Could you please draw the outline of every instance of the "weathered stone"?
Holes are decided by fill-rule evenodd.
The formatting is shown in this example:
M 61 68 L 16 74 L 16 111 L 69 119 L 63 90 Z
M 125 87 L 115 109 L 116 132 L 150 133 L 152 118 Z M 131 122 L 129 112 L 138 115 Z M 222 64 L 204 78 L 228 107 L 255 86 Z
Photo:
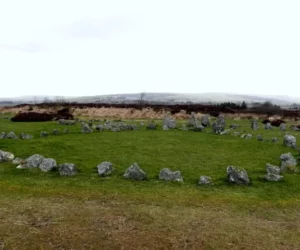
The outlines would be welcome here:
M 169 129 L 167 125 L 163 125 L 163 128 L 161 128 L 165 131 L 169 130 Z
M 284 177 L 280 175 L 271 173 L 267 173 L 264 177 L 265 180 L 270 181 L 276 182 L 281 181 Z
M 201 132 L 206 128 L 202 125 L 197 125 L 195 126 L 194 126 L 193 130 L 197 132 Z
M 35 168 L 39 167 L 39 166 L 42 162 L 44 159 L 44 157 L 38 154 L 35 154 L 31 156 L 26 159 L 23 165 L 26 165 L 27 168 Z
M 209 115 L 205 115 L 201 117 L 201 125 L 205 127 L 209 127 L 210 125 Z
M 12 153 L 0 150 L 0 162 L 5 162 L 11 160 L 15 159 L 14 158 L 14 155 Z
M 6 137 L 6 133 L 5 132 L 1 132 L 0 137 L 0 139 L 5 139 Z
M 139 167 L 137 163 L 135 163 L 127 169 L 124 174 L 123 177 L 128 179 L 137 180 L 143 180 L 147 178 L 147 174 Z
M 81 132 L 84 133 L 91 133 L 92 131 L 92 130 L 88 124 L 83 123 L 81 126 Z
M 200 178 L 198 184 L 201 185 L 211 185 L 212 183 L 212 181 L 211 177 L 207 176 L 200 176 Z
M 52 133 L 54 135 L 59 135 L 60 133 L 59 129 L 54 129 Z
M 225 125 L 226 125 L 225 121 L 225 117 L 223 115 L 219 115 L 216 121 L 213 123 L 212 128 L 215 134 L 221 134 L 225 129 Z
M 285 123 L 281 123 L 279 127 L 281 131 L 285 131 L 286 129 L 286 124 Z
M 33 136 L 25 133 L 21 133 L 20 135 L 21 139 L 32 139 L 33 137 Z
M 103 162 L 99 165 L 97 167 L 98 171 L 98 175 L 103 177 L 106 176 L 110 175 L 114 169 L 113 168 L 113 164 L 110 162 L 104 161 L 106 162 Z
M 182 179 L 181 172 L 179 171 L 172 171 L 168 168 L 165 168 L 161 170 L 159 174 L 159 179 L 161 180 L 168 181 L 172 181 L 183 182 L 183 177 Z
M 176 120 L 171 118 L 169 114 L 167 114 L 164 116 L 163 123 L 163 127 L 166 127 L 168 129 L 175 129 L 176 127 Z
M 241 137 L 241 138 L 246 139 L 252 139 L 252 134 L 243 134 Z
M 192 112 L 189 118 L 187 126 L 188 125 L 190 127 L 194 127 L 198 125 L 198 120 L 196 116 L 196 113 L 194 112 Z
M 12 164 L 17 165 L 19 165 L 24 161 L 20 158 L 15 158 L 14 160 L 13 158 Z
M 6 136 L 6 138 L 11 139 L 19 139 L 18 136 L 17 137 L 13 131 L 10 131 Z
M 240 126 L 237 124 L 231 124 L 230 127 L 230 129 L 236 129 Z
M 95 128 L 95 130 L 101 132 L 104 130 L 104 126 L 99 124 L 100 125 L 96 125 Z
M 289 135 L 285 135 L 284 137 L 283 144 L 288 147 L 296 147 L 296 140 L 295 136 Z
M 185 124 L 182 124 L 182 128 L 181 126 L 180 130 L 185 131 L 189 130 L 188 129 Z
M 297 167 L 296 169 L 297 162 L 295 158 L 294 158 L 290 152 L 284 154 L 281 154 L 280 158 L 281 162 L 281 172 L 297 172 Z
M 266 169 L 267 173 L 276 174 L 278 174 L 279 175 L 281 171 L 280 167 L 272 165 L 268 163 L 266 165 Z
M 249 180 L 247 172 L 243 169 L 240 169 L 236 167 L 232 166 L 228 166 L 227 169 L 227 174 L 229 182 L 235 183 L 238 184 L 249 184 L 250 181 Z
M 262 136 L 263 135 L 258 134 L 260 135 L 257 135 L 256 139 L 259 141 L 263 141 L 264 140 Z
M 235 131 L 234 133 L 233 131 L 233 135 L 236 136 L 240 136 L 240 132 Z
M 63 125 L 75 125 L 76 123 L 76 121 L 74 120 L 70 120 L 60 119 L 59 121 L 58 119 L 58 124 Z
M 259 127 L 256 119 L 252 120 L 251 124 L 251 128 L 254 130 L 258 130 Z
M 272 130 L 273 128 L 270 122 L 269 122 L 265 124 L 265 130 Z
M 271 140 L 272 143 L 274 143 L 278 142 L 278 138 L 277 137 L 273 137 Z
M 42 162 L 40 163 L 39 168 L 42 170 L 40 171 L 47 172 L 48 172 L 54 169 L 57 165 L 55 160 L 51 158 L 44 158 Z
M 48 132 L 44 131 L 41 131 L 40 136 L 43 137 L 47 137 L 48 136 Z
M 62 176 L 73 176 L 77 174 L 77 168 L 75 164 L 69 163 L 62 163 L 64 164 L 59 164 L 58 166 L 59 174 Z

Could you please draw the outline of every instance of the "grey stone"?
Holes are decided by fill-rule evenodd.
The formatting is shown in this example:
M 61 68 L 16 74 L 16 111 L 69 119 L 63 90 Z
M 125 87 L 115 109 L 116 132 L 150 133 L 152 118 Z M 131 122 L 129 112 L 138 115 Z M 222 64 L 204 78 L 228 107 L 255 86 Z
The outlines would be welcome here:
M 278 142 L 278 138 L 277 137 L 273 137 L 271 140 L 272 143 L 274 143 Z
M 181 126 L 180 130 L 185 131 L 189 130 L 188 129 L 185 124 L 182 124 L 182 128 Z
M 183 177 L 182 179 L 181 172 L 179 171 L 172 171 L 168 168 L 165 168 L 161 170 L 159 174 L 159 179 L 161 180 L 168 181 L 172 181 L 183 182 Z
M 17 137 L 13 131 L 10 131 L 6 136 L 6 138 L 11 139 L 19 139 L 18 136 Z
M 211 177 L 207 176 L 200 176 L 200 178 L 198 184 L 201 185 L 211 185 L 212 183 L 212 181 Z
M 244 169 L 240 169 L 237 167 L 232 166 L 228 166 L 227 169 L 227 174 L 229 182 L 235 183 L 238 184 L 249 184 L 249 178 L 247 173 Z
M 231 124 L 230 127 L 230 129 L 236 129 L 240 126 L 237 124 Z
M 194 126 L 193 130 L 197 132 L 201 132 L 206 128 L 202 125 L 197 125 L 195 126 Z
M 285 123 L 281 123 L 279 127 L 281 131 L 285 131 L 286 129 L 286 124 Z
M 22 164 L 23 160 L 24 159 L 19 158 L 15 158 L 12 162 L 12 164 L 17 165 L 18 165 Z
M 48 136 L 48 132 L 44 131 L 41 131 L 40 136 L 43 137 L 47 137 Z
M 272 165 L 268 163 L 266 165 L 266 169 L 267 173 L 275 174 L 279 175 L 281 171 L 280 167 Z
M 23 165 L 26 165 L 27 168 L 35 168 L 39 167 L 39 166 L 42 162 L 44 159 L 44 157 L 38 154 L 35 154 L 31 156 L 26 159 Z
M 258 130 L 259 127 L 256 119 L 255 119 L 251 121 L 251 128 L 254 130 Z
M 263 135 L 258 134 L 260 135 L 256 135 L 258 136 L 256 137 L 258 141 L 264 141 L 263 137 L 261 136 Z
M 59 121 L 58 119 L 58 124 L 63 125 L 75 125 L 76 123 L 76 121 L 74 120 L 70 120 L 60 119 Z
M 71 163 L 62 163 L 64 164 L 59 164 L 58 166 L 59 174 L 62 176 L 75 176 L 77 173 L 77 168 L 75 164 Z
M 252 139 L 252 134 L 243 134 L 241 137 L 241 138 L 246 139 Z
M 168 129 L 175 129 L 176 127 L 176 120 L 171 118 L 169 114 L 167 114 L 164 116 L 163 123 L 163 127 L 166 127 Z
M 288 147 L 296 147 L 296 140 L 295 136 L 289 135 L 285 135 L 284 137 L 283 144 Z
M 205 115 L 201 117 L 201 125 L 205 127 L 209 127 L 210 125 L 209 115 Z
M 167 125 L 163 125 L 163 128 L 161 128 L 165 131 L 169 130 L 169 129 Z
M 221 134 L 225 129 L 226 122 L 225 121 L 225 117 L 223 115 L 219 115 L 217 119 L 212 125 L 213 132 L 216 134 Z
M 267 173 L 264 177 L 264 179 L 268 181 L 275 182 L 281 181 L 284 177 L 280 175 L 271 173 Z
M 39 168 L 42 170 L 40 171 L 47 172 L 48 172 L 52 170 L 57 166 L 56 162 L 57 161 L 51 158 L 44 158 L 42 162 L 40 163 Z
M 265 124 L 265 130 L 272 130 L 273 128 L 271 124 L 271 122 L 270 124 L 269 122 Z
M 280 158 L 281 162 L 281 168 L 280 166 L 281 172 L 286 172 L 284 171 L 291 172 L 297 172 L 297 167 L 296 169 L 297 162 L 295 158 L 294 158 L 290 152 L 284 154 L 281 154 Z
M 92 131 L 92 130 L 88 124 L 83 123 L 81 126 L 81 132 L 84 133 L 91 133 Z
M 138 180 L 145 180 L 147 178 L 147 174 L 139 167 L 137 163 L 135 163 L 127 169 L 124 174 L 123 177 L 127 179 Z
M 240 136 L 240 132 L 235 131 L 234 133 L 233 131 L 233 135 L 236 136 Z
M 190 127 L 194 127 L 198 125 L 198 120 L 196 116 L 196 113 L 194 112 L 192 112 L 189 118 L 188 122 L 188 126 Z
M 110 162 L 104 161 L 106 162 L 103 162 L 99 165 L 97 166 L 98 174 L 98 175 L 103 177 L 106 176 L 110 175 L 114 169 L 113 168 L 113 164 Z
M 157 129 L 157 125 L 155 123 L 151 122 L 151 123 L 147 125 L 147 129 L 150 130 L 156 130 Z
M 95 128 L 95 130 L 101 132 L 104 130 L 104 126 L 99 124 L 100 125 L 96 125 Z
M 59 135 L 60 133 L 61 132 L 57 129 L 54 129 L 52 133 L 54 135 Z
M 20 135 L 21 139 L 32 139 L 33 137 L 33 136 L 25 133 L 21 133 Z
M 14 155 L 12 153 L 0 150 L 0 162 L 6 162 L 14 159 Z
M 5 132 L 1 132 L 0 137 L 0 139 L 5 139 L 6 137 L 6 133 Z

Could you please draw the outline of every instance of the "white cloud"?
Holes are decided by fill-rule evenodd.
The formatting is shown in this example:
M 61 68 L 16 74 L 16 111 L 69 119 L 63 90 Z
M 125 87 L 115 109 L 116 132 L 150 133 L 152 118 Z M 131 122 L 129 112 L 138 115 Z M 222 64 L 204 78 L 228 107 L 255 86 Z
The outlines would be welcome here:
M 249 1 L 166 1 L 91 1 L 37 1 L 32 0 L 22 1 L 11 0 L 0 2 L 0 83 L 8 86 L 0 92 L 0 96 L 14 96 L 27 94 L 76 95 L 87 95 L 138 92 L 142 90 L 149 92 L 232 92 L 239 93 L 280 94 L 299 96 L 300 69 L 300 35 L 298 31 L 300 2 L 295 0 L 286 2 L 273 0 Z

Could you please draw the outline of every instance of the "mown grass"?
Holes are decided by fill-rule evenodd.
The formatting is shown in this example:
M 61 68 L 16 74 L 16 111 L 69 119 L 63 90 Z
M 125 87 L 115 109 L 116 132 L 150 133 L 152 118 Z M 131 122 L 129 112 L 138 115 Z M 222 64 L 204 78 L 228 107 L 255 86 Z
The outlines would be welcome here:
M 13 131 L 17 134 L 23 132 L 35 135 L 33 140 L 0 140 L 0 149 L 14 153 L 18 157 L 25 158 L 36 153 L 56 159 L 58 163 L 71 162 L 78 166 L 79 172 L 77 176 L 70 178 L 60 177 L 57 172 L 43 173 L 37 169 L 21 170 L 9 163 L 0 163 L 0 220 L 0 239 L 6 249 L 295 249 L 300 248 L 300 210 L 300 174 L 285 174 L 284 181 L 277 183 L 268 183 L 261 179 L 264 175 L 266 163 L 278 165 L 280 154 L 290 152 L 297 158 L 299 152 L 281 145 L 284 134 L 277 129 L 266 131 L 262 127 L 257 131 L 251 131 L 249 120 L 227 121 L 242 125 L 236 131 L 253 133 L 254 139 L 248 140 L 230 135 L 217 136 L 211 133 L 209 129 L 205 132 L 178 131 L 148 131 L 144 129 L 127 132 L 95 132 L 91 134 L 81 134 L 79 125 L 74 126 L 62 126 L 54 122 L 38 123 L 14 123 L 0 117 L 0 131 Z M 226 178 L 226 168 L 229 164 L 247 169 L 251 182 L 250 186 L 241 186 L 229 184 Z M 148 180 L 140 182 L 127 180 L 122 177 L 124 170 L 136 161 L 148 175 Z M 159 170 L 165 167 L 182 172 L 184 183 L 166 183 L 158 180 Z M 110 178 L 98 178 L 96 166 L 103 161 L 111 161 L 117 169 Z M 204 187 L 197 186 L 200 175 L 210 175 L 215 185 Z M 256 134 L 261 134 L 266 138 L 277 136 L 280 140 L 276 143 L 260 142 L 255 139 Z M 54 128 L 69 129 L 71 133 L 54 136 L 50 133 Z M 40 138 L 39 134 L 42 130 L 50 132 L 49 138 Z M 299 139 L 299 133 L 289 131 Z

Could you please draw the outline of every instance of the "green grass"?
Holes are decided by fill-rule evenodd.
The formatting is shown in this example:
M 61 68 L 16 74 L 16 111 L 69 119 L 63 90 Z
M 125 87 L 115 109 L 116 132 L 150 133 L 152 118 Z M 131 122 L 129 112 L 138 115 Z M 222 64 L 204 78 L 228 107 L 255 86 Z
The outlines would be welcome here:
M 13 131 L 17 134 L 23 132 L 35 135 L 33 140 L 0 140 L 0 149 L 11 152 L 17 157 L 26 158 L 36 153 L 53 158 L 59 163 L 70 162 L 76 164 L 79 170 L 78 175 L 70 178 L 60 177 L 57 172 L 43 173 L 37 169 L 18 169 L 10 163 L 0 163 L 0 181 L 1 195 L 0 208 L 4 210 L 9 206 L 13 207 L 7 214 L 7 223 L 10 221 L 11 235 L 7 235 L 4 226 L 9 226 L 4 222 L 0 229 L 0 239 L 8 249 L 16 248 L 21 249 L 18 241 L 12 239 L 22 238 L 30 243 L 23 249 L 102 249 L 133 249 L 221 249 L 295 249 L 300 246 L 299 210 L 300 198 L 300 174 L 284 174 L 284 181 L 277 183 L 269 183 L 261 179 L 264 175 L 266 163 L 278 165 L 280 154 L 290 152 L 298 159 L 298 152 L 282 145 L 284 135 L 277 127 L 272 131 L 264 131 L 263 126 L 257 131 L 251 131 L 249 120 L 228 121 L 228 127 L 232 122 L 242 125 L 236 131 L 245 132 L 253 134 L 253 139 L 247 140 L 231 135 L 213 135 L 208 128 L 205 132 L 178 131 L 148 131 L 144 129 L 127 132 L 95 132 L 91 134 L 81 134 L 79 125 L 73 126 L 62 126 L 54 122 L 28 123 L 14 123 L 0 117 L 0 131 Z M 22 227 L 30 229 L 30 220 L 39 221 L 38 218 L 51 217 L 47 228 L 39 229 L 40 240 L 19 232 L 20 226 L 12 223 L 21 213 L 24 215 Z M 241 186 L 228 183 L 226 176 L 226 168 L 229 164 L 246 169 L 251 181 L 250 186 Z M 148 180 L 139 182 L 126 180 L 122 176 L 125 170 L 135 161 L 148 175 Z M 168 168 L 182 171 L 184 183 L 171 183 L 159 181 L 158 175 L 161 168 Z M 103 178 L 98 177 L 96 166 L 103 161 L 111 161 L 116 168 L 111 177 Z M 210 175 L 215 185 L 205 187 L 196 185 L 201 175 Z M 261 133 L 267 140 L 275 136 L 280 139 L 278 143 L 258 142 L 255 137 Z M 63 232 L 64 227 L 80 231 L 66 239 L 63 233 L 58 235 L 54 231 Z M 71 134 L 51 135 L 54 128 L 71 130 Z M 104 216 L 102 224 L 95 230 L 94 221 L 100 214 Z M 50 132 L 49 138 L 40 138 L 39 134 L 42 130 Z M 54 235 L 48 238 L 57 243 L 43 242 L 48 232 Z M 81 232 L 81 226 L 72 223 L 75 218 L 87 231 Z M 106 225 L 109 229 L 105 238 L 101 238 Z M 92 236 L 88 235 L 89 230 L 94 230 L 96 235 Z M 299 133 L 291 131 L 300 141 Z M 38 216 L 31 215 L 36 208 Z M 55 206 L 62 207 L 55 212 Z M 123 227 L 119 231 L 113 227 Z M 136 233 L 131 242 L 132 233 Z M 265 238 L 260 236 L 266 232 Z M 140 245 L 140 239 L 145 243 Z

